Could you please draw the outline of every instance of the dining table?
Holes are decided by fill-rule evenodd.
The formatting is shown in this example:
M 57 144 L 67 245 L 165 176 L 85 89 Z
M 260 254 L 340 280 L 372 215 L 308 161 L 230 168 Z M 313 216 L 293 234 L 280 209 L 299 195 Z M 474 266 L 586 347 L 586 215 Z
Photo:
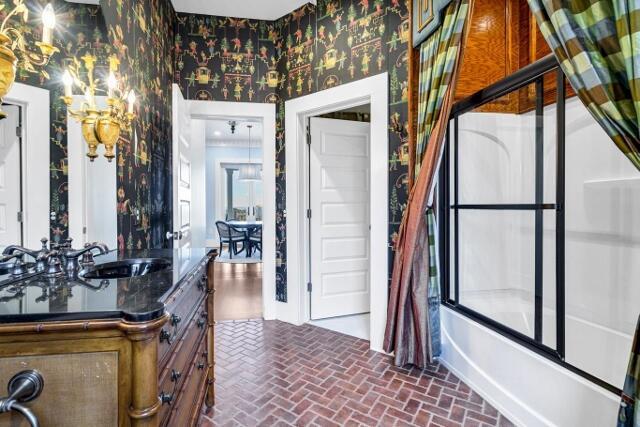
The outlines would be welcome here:
M 257 221 L 235 220 L 230 220 L 226 223 L 237 229 L 246 231 L 248 235 L 252 233 L 255 229 L 262 228 L 262 221 Z M 248 251 L 245 251 L 247 257 L 251 257 Z

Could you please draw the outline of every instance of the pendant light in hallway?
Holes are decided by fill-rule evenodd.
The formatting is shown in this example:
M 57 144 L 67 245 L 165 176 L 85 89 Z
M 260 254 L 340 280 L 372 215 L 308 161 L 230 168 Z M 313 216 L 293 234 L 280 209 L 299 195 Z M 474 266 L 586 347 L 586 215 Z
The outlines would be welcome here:
M 251 152 L 252 148 L 251 143 L 251 130 L 253 126 L 250 123 L 247 127 L 249 131 L 249 160 L 248 164 L 242 165 L 239 171 L 239 180 L 244 181 L 259 181 L 263 178 L 261 176 L 260 165 L 252 163 L 251 156 Z

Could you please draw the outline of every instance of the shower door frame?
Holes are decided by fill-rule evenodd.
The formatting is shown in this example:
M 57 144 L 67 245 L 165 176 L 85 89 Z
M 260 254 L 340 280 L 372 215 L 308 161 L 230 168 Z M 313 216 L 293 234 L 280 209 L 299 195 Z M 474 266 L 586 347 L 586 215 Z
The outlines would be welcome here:
M 509 338 L 595 384 L 617 394 L 622 393 L 619 388 L 565 361 L 565 145 L 565 100 L 566 94 L 565 77 L 554 55 L 548 55 L 501 80 L 456 103 L 452 108 L 439 176 L 438 187 L 439 258 L 441 262 L 441 301 L 443 305 L 474 320 L 494 331 Z M 535 277 L 534 330 L 533 338 L 460 303 L 459 284 L 459 242 L 458 211 L 471 210 L 502 210 L 535 212 Z M 458 204 L 458 116 L 530 84 L 535 84 L 536 94 L 536 117 L 535 204 Z M 543 214 L 544 210 L 553 210 L 556 214 L 555 250 L 556 347 L 552 348 L 542 343 L 543 293 Z M 555 203 L 544 203 L 542 187 L 544 175 L 543 154 L 543 144 L 544 74 L 556 72 L 556 89 L 556 106 L 556 198 Z M 453 251 L 455 277 L 451 281 L 451 255 Z M 451 172 L 451 143 L 454 147 L 453 170 Z M 453 222 L 453 248 L 451 248 L 451 226 Z M 453 190 L 450 184 L 453 175 Z

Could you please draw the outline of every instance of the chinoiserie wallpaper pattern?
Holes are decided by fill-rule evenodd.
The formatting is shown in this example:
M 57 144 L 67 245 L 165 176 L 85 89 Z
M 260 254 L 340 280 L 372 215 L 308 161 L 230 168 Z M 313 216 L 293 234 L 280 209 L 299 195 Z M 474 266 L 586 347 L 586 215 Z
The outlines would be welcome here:
M 134 88 L 137 96 L 136 118 L 132 132 L 123 132 L 118 143 L 117 158 L 118 245 L 120 249 L 136 249 L 162 247 L 170 244 L 164 236 L 172 228 L 172 107 L 171 94 L 173 79 L 173 58 L 172 47 L 175 12 L 169 0 L 101 0 L 100 5 L 103 12 L 109 39 L 120 61 L 121 80 L 125 86 Z
M 390 242 L 394 242 L 407 198 L 407 166 L 408 162 L 407 139 L 408 114 L 407 107 L 407 66 L 408 0 L 318 0 L 317 6 L 308 4 L 275 21 L 263 21 L 178 13 L 175 34 L 175 79 L 187 99 L 253 102 L 272 102 L 277 104 L 276 143 L 277 164 L 276 169 L 276 223 L 277 267 L 276 296 L 279 301 L 287 301 L 286 281 L 285 188 L 286 173 L 284 135 L 284 104 L 286 100 L 387 71 L 389 75 L 389 191 L 389 228 Z

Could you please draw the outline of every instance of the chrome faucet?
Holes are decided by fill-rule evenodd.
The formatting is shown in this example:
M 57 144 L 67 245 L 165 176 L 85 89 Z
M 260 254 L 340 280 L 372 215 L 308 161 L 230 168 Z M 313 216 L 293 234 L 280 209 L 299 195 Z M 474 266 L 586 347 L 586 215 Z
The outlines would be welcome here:
M 44 273 L 44 277 L 55 277 L 60 276 L 66 271 L 67 275 L 71 277 L 76 276 L 81 266 L 90 265 L 94 263 L 93 252 L 97 250 L 100 255 L 108 253 L 109 249 L 106 244 L 95 242 L 85 244 L 84 249 L 74 250 L 72 246 L 73 239 L 67 238 L 61 243 L 50 242 L 49 247 L 47 247 L 48 239 L 42 238 L 41 240 L 42 246 L 40 250 L 33 250 L 17 245 L 11 245 L 5 248 L 0 259 L 0 263 L 15 259 L 11 271 L 11 276 L 21 276 L 29 272 L 22 261 L 24 255 L 28 255 L 35 260 L 35 271 L 39 273 Z M 77 260 L 82 256 L 81 261 Z
M 69 276 L 75 276 L 82 265 L 83 266 L 92 265 L 94 262 L 93 255 L 93 251 L 97 250 L 99 255 L 103 255 L 109 252 L 109 249 L 106 244 L 95 242 L 85 244 L 84 249 L 76 250 L 71 249 L 71 239 L 68 239 L 68 245 L 63 248 L 61 252 L 65 265 L 65 270 Z M 82 260 L 78 261 L 79 256 L 82 256 Z
M 42 246 L 40 250 L 31 250 L 18 245 L 11 245 L 5 248 L 2 254 L 6 257 L 1 259 L 2 262 L 5 262 L 12 258 L 16 258 L 12 271 L 12 276 L 19 276 L 24 274 L 27 272 L 22 262 L 23 255 L 28 255 L 33 258 L 36 264 L 36 271 L 41 272 L 46 269 L 47 261 L 47 257 L 50 251 L 47 247 L 48 238 L 43 237 L 41 240 Z

